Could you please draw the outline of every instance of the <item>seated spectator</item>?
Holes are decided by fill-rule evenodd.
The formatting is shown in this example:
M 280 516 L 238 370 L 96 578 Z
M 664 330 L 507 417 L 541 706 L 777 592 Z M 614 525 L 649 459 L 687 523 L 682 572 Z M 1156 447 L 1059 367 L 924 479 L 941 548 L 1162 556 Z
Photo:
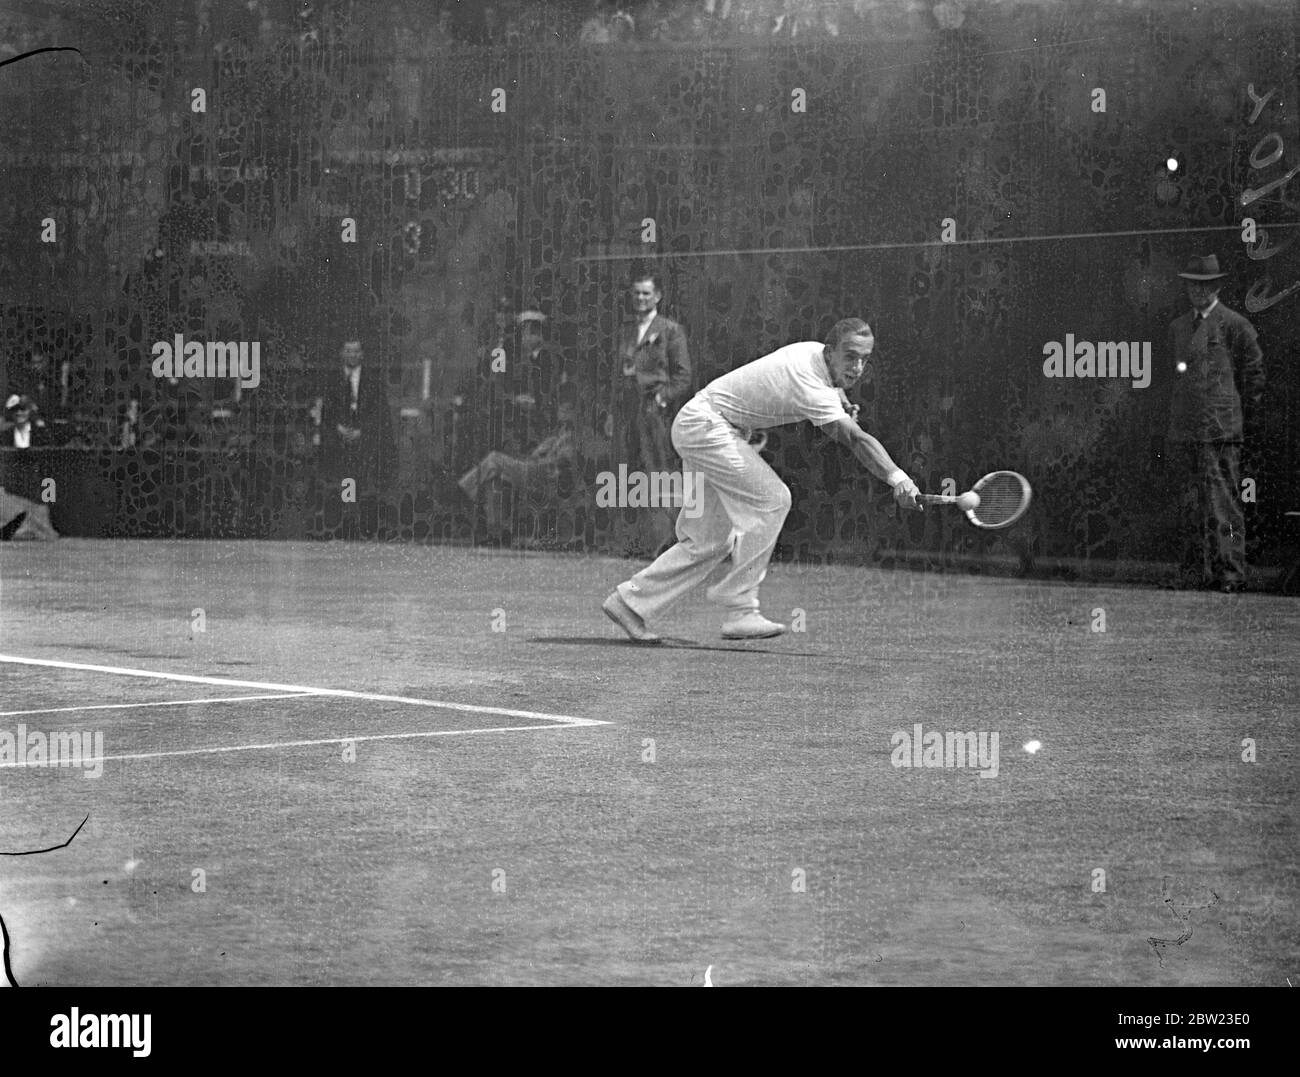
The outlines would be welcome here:
M 504 498 L 503 483 L 535 503 L 558 499 L 572 490 L 575 468 L 578 463 L 578 447 L 575 434 L 576 396 L 570 385 L 561 391 L 557 408 L 558 424 L 555 433 L 539 442 L 524 458 L 493 450 L 459 480 L 460 489 L 471 502 L 483 501 L 489 541 L 507 541 L 508 533 L 503 520 Z
M 4 425 L 0 427 L 0 447 L 23 449 L 38 447 L 46 443 L 45 427 L 31 398 L 25 395 L 13 394 L 6 401 Z
M 505 370 L 489 367 L 484 394 L 487 409 L 488 447 L 521 456 L 542 434 L 554 430 L 557 420 L 556 408 L 558 392 L 568 379 L 561 355 L 545 343 L 546 315 L 536 309 L 526 309 L 516 316 L 518 332 L 505 356 Z
M 32 403 L 32 411 L 43 416 L 49 412 L 53 396 L 51 382 L 49 359 L 40 347 L 33 347 L 25 359 L 17 361 L 15 368 L 6 372 L 5 392 L 9 395 L 18 395 L 26 398 Z

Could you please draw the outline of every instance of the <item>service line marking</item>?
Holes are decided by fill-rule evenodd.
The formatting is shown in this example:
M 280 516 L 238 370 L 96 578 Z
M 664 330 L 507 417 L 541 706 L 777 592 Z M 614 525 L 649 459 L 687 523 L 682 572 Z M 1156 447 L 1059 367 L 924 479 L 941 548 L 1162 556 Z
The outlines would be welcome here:
M 185 700 L 176 700 L 112 704 L 103 704 L 15 711 L 0 711 L 0 717 L 20 716 L 100 710 L 132 709 L 150 707 L 175 706 L 276 699 L 310 698 L 315 693 L 297 692 L 229 697 L 200 698 Z

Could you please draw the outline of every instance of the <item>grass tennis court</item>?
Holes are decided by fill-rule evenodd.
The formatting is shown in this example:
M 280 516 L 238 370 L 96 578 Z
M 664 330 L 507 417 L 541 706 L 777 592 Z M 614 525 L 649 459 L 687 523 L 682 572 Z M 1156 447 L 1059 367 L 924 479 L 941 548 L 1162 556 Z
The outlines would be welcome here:
M 716 613 L 699 601 L 680 607 L 665 647 L 632 646 L 601 614 L 600 601 L 635 565 L 618 559 L 408 545 L 67 540 L 6 546 L 0 554 L 0 733 L 101 732 L 103 769 L 0 766 L 0 852 L 53 847 L 90 819 L 66 849 L 0 860 L 0 903 L 21 985 L 616 984 L 698 985 L 710 965 L 713 984 L 885 984 L 1278 985 L 1298 981 L 1297 664 L 1300 606 L 1288 598 L 775 564 L 763 589 L 764 611 L 806 629 L 750 645 L 719 640 Z M 899 767 L 894 737 L 928 731 L 999 733 L 997 777 L 970 767 Z

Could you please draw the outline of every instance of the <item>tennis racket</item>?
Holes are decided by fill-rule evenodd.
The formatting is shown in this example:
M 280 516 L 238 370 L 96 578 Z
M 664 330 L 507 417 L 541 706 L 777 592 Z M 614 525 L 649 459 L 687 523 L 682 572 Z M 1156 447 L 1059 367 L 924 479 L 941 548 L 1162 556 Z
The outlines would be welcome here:
M 1012 471 L 996 471 L 981 478 L 970 491 L 979 499 L 974 507 L 965 509 L 966 516 L 974 526 L 989 529 L 1005 528 L 1016 522 L 1026 512 L 1032 497 L 1032 489 L 1024 476 Z M 920 494 L 920 500 L 925 503 L 955 505 L 969 499 L 969 494 L 956 495 Z

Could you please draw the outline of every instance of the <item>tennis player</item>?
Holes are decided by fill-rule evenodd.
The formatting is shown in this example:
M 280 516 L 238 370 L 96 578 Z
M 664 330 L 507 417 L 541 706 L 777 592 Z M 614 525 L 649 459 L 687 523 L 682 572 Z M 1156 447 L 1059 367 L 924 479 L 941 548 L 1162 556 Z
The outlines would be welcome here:
M 764 617 L 759 610 L 758 590 L 792 501 L 790 491 L 750 442 L 756 433 L 806 419 L 849 448 L 866 469 L 893 487 L 896 502 L 910 509 L 921 509 L 918 488 L 877 440 L 861 429 L 850 414 L 846 392 L 859 379 L 875 342 L 868 323 L 856 318 L 836 322 L 824 344 L 813 341 L 790 344 L 715 379 L 680 410 L 670 433 L 698 500 L 690 512 L 680 512 L 676 524 L 677 543 L 621 585 L 603 603 L 604 612 L 636 642 L 657 643 L 660 637 L 646 627 L 730 556 L 727 573 L 705 593 L 725 610 L 721 633 L 724 639 L 759 639 L 781 635 L 787 627 Z

